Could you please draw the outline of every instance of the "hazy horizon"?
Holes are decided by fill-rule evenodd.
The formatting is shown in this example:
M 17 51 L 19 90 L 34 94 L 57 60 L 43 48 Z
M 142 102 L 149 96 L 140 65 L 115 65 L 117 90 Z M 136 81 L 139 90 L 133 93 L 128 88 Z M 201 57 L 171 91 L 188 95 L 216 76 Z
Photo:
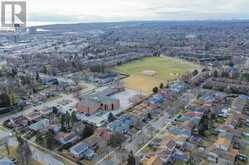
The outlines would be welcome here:
M 161 22 L 159 21 L 166 22 L 210 22 L 224 22 L 235 21 L 233 22 L 239 21 L 237 22 L 244 21 L 249 21 L 249 19 L 200 19 L 198 20 L 136 20 L 118 21 L 102 21 L 104 22 L 98 21 L 93 21 L 85 22 L 81 21 L 77 22 L 71 22 L 67 21 L 63 22 L 64 21 L 59 22 L 55 22 L 39 21 L 28 21 L 27 23 L 27 27 L 44 26 L 49 25 L 66 24 L 79 24 L 90 23 L 88 24 L 95 23 L 114 23 L 131 22 Z
M 62 1 L 56 0 L 51 1 L 47 0 L 39 1 L 41 0 L 27 0 L 27 4 L 28 22 L 41 22 L 54 23 L 59 22 L 63 23 L 106 22 L 140 21 L 156 20 L 167 21 L 178 20 L 182 21 L 187 20 L 224 20 L 245 19 L 249 19 L 249 0 L 230 0 L 229 2 L 226 0 L 184 0 L 186 1 L 178 0 L 125 0 L 127 1 L 119 0 L 90 0 L 92 1 L 84 0 L 74 0 L 70 1 L 60 0 Z

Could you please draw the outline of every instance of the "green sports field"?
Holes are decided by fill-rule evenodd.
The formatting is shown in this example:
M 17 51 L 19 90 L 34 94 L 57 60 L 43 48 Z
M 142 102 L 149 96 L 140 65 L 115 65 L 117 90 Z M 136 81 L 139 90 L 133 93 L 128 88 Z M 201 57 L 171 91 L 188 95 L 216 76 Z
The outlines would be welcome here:
M 122 81 L 124 82 L 124 83 L 126 87 L 132 89 L 146 93 L 151 93 L 153 87 L 158 85 L 163 82 L 164 83 L 171 80 L 175 79 L 183 74 L 194 70 L 200 68 L 199 66 L 189 62 L 179 59 L 167 57 L 147 57 L 142 59 L 131 62 L 114 68 L 114 71 L 127 74 L 130 76 Z

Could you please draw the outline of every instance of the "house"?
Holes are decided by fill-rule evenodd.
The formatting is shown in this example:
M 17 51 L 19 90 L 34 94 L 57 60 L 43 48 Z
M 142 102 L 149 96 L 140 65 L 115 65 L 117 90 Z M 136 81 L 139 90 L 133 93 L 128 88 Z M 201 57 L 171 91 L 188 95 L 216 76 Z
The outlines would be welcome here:
M 219 158 L 218 159 L 218 164 L 221 165 L 234 165 L 236 157 L 239 153 L 238 151 L 232 151 L 228 152 L 218 151 Z
M 157 155 L 152 155 L 154 156 L 148 156 L 144 158 L 146 159 L 143 159 L 142 164 L 145 165 L 163 165 L 162 161 L 161 160 Z
M 192 126 L 189 130 L 193 128 L 195 126 L 199 125 L 199 123 L 204 113 L 203 112 L 193 111 L 191 110 L 187 112 L 182 115 L 178 118 L 175 120 L 179 121 L 184 122 L 184 123 L 189 125 L 189 127 L 191 123 L 192 125 Z
M 163 163 L 167 163 L 171 161 L 176 148 L 176 144 L 177 145 L 175 141 L 167 137 L 167 139 L 162 142 L 160 148 L 163 148 L 163 151 L 160 153 L 158 155 Z
M 83 158 L 91 160 L 95 155 L 95 152 L 90 148 L 89 147 L 86 143 L 82 142 L 79 143 L 70 148 L 70 152 L 72 155 L 74 157 L 78 159 L 82 159 Z
M 175 82 L 171 84 L 170 83 L 169 89 L 173 92 L 178 94 L 183 92 L 187 90 L 188 89 L 188 85 L 185 83 L 180 81 L 176 81 L 178 82 Z
M 221 133 L 229 132 L 230 133 L 235 137 L 238 138 L 240 138 L 242 134 L 242 131 L 241 130 L 232 128 L 228 126 L 224 126 L 217 129 L 217 131 Z
M 228 151 L 229 147 L 231 146 L 233 138 L 233 135 L 230 133 L 221 133 L 218 138 L 214 145 L 215 145 L 216 148 L 219 149 L 226 151 Z
M 95 151 L 99 150 L 97 149 L 104 150 L 107 146 L 107 141 L 103 140 L 100 136 L 97 135 L 99 134 L 95 134 L 85 139 L 84 140 L 83 142 L 89 146 L 89 147 Z
M 192 118 L 200 118 L 201 119 L 203 115 L 203 112 L 202 112 L 189 111 L 183 114 L 186 116 L 188 116 Z
M 230 127 L 231 128 L 237 128 L 235 127 L 239 124 L 240 120 L 246 119 L 247 117 L 238 112 L 234 112 L 232 116 L 231 116 L 226 120 L 225 125 Z
M 112 132 L 109 131 L 105 128 L 99 128 L 96 130 L 96 134 L 102 138 L 102 140 L 107 141 L 105 142 L 109 141 L 112 135 Z
M 135 117 L 131 115 L 125 115 L 127 116 L 123 116 L 113 122 L 109 125 L 108 126 L 109 129 L 114 132 L 123 133 L 127 133 L 129 131 L 130 127 L 134 126 L 135 122 Z
M 164 98 L 162 98 L 164 97 L 158 94 L 156 95 L 154 95 L 147 100 L 145 101 L 148 107 L 149 106 L 153 108 L 158 108 L 163 101 Z
M 43 79 L 42 82 L 43 85 L 55 85 L 59 84 L 59 81 L 55 78 L 51 78 L 47 79 Z
M 229 151 L 220 150 L 220 149 L 210 147 L 212 148 L 210 152 L 207 154 L 208 158 L 208 164 L 213 165 L 234 165 L 234 164 L 236 157 L 239 153 L 239 151 L 234 149 L 230 149 Z
M 164 98 L 164 99 L 172 101 L 176 99 L 176 97 L 171 90 L 167 89 L 162 89 L 160 92 L 160 96 L 161 94 Z
M 4 121 L 3 125 L 4 123 L 4 127 L 5 126 L 9 128 L 22 128 L 28 126 L 29 122 L 25 117 L 21 115 L 22 116 L 17 116 L 19 117 L 12 118 L 8 120 Z
M 174 157 L 173 153 L 166 149 L 165 150 L 161 151 L 163 152 L 157 153 L 157 155 L 160 159 L 163 164 L 167 164 L 171 162 L 173 159 L 173 155 Z
M 30 129 L 34 131 L 39 131 L 48 127 L 49 125 L 49 120 L 47 119 L 41 119 L 41 120 L 35 123 L 30 125 L 29 128 Z
M 184 151 L 191 152 L 195 149 L 195 145 L 191 143 L 187 142 L 186 142 L 183 147 Z
M 46 116 L 52 113 L 53 112 L 52 108 L 42 108 L 44 109 L 40 109 L 40 111 L 39 111 L 42 116 Z
M 56 142 L 57 140 L 60 144 L 64 145 L 69 144 L 74 144 L 80 140 L 80 136 L 78 135 L 74 132 L 66 133 L 61 132 L 59 133 L 55 136 Z
M 209 164 L 213 164 L 211 163 L 216 164 L 218 163 L 218 155 L 216 153 L 211 152 L 207 153 L 207 155 Z
M 178 136 L 185 137 L 185 138 L 189 138 L 191 135 L 191 131 L 189 130 L 184 129 L 180 128 L 174 126 L 174 127 L 169 128 L 169 132 Z
M 178 135 L 173 133 L 169 133 L 171 132 L 167 133 L 168 134 L 164 137 L 168 137 L 166 138 L 169 139 L 174 140 L 174 141 L 178 147 L 180 147 L 184 146 L 185 142 L 186 144 L 187 137 Z
M 191 120 L 190 121 L 186 121 L 182 123 L 180 123 L 178 127 L 181 129 L 183 129 L 187 131 L 192 132 L 193 129 L 195 125 L 194 124 Z
M 180 151 L 182 150 L 176 149 L 175 153 L 174 154 L 174 160 L 177 160 L 186 161 L 190 158 L 188 156 L 190 155 L 187 155 L 187 153 Z
M 41 113 L 36 110 L 34 111 L 29 113 L 25 115 L 25 119 L 26 117 L 29 121 L 33 122 L 35 121 L 39 121 L 39 118 L 40 120 L 42 116 Z
M 228 109 L 224 108 L 219 111 L 221 112 L 218 112 L 218 117 L 220 117 L 227 118 L 229 115 L 230 108 Z
M 83 98 L 76 106 L 76 108 L 78 112 L 87 113 L 94 113 L 99 110 L 110 111 L 118 109 L 120 106 L 120 101 L 118 99 L 114 99 L 106 96 L 90 96 L 92 97 Z

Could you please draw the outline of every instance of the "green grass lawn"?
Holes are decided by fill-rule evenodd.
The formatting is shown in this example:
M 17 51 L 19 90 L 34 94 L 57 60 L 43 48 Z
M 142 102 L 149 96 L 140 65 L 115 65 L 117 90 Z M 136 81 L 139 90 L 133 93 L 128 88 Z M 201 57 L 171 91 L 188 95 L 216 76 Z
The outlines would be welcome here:
M 142 59 L 131 62 L 114 68 L 114 71 L 124 73 L 130 75 L 128 78 L 124 79 L 124 82 L 127 88 L 129 88 L 147 93 L 151 93 L 151 91 L 154 86 L 158 86 L 161 82 L 165 83 L 166 81 L 173 80 L 177 78 L 187 72 L 194 71 L 192 70 L 200 68 L 200 66 L 194 64 L 180 59 L 178 59 L 167 57 L 147 57 Z M 154 71 L 155 73 L 156 74 L 150 76 L 144 74 L 144 71 Z

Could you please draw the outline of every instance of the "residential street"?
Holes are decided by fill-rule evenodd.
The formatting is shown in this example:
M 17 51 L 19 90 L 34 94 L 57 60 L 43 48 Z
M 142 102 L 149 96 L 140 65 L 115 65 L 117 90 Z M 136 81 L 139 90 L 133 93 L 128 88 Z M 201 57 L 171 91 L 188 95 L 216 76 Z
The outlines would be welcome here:
M 73 102 L 71 103 L 76 103 L 76 99 L 73 96 L 73 94 L 68 95 L 64 94 L 61 94 L 61 97 L 55 99 L 44 103 L 40 105 L 35 107 L 33 106 L 22 111 L 14 114 L 8 114 L 4 116 L 2 115 L 0 118 L 0 123 L 2 124 L 5 120 L 22 115 L 33 111 L 36 109 L 41 109 L 45 107 L 49 107 L 56 106 L 61 102 L 64 100 L 70 100 Z M 61 156 L 55 153 L 47 153 L 43 151 L 34 144 L 29 141 L 33 156 L 34 159 L 41 162 L 45 165 L 64 165 L 65 163 L 60 160 L 59 160 L 52 155 L 57 155 L 57 157 L 59 157 Z M 11 132 L 11 131 L 5 128 L 1 127 L 0 132 L 0 138 L 2 138 L 9 135 Z M 16 146 L 17 144 L 15 137 L 10 137 L 9 140 L 9 144 L 13 146 Z M 94 89 L 94 87 L 92 86 L 88 86 L 88 87 L 80 92 L 83 92 L 81 93 L 88 92 Z M 70 164 L 74 163 L 70 161 L 71 162 Z

